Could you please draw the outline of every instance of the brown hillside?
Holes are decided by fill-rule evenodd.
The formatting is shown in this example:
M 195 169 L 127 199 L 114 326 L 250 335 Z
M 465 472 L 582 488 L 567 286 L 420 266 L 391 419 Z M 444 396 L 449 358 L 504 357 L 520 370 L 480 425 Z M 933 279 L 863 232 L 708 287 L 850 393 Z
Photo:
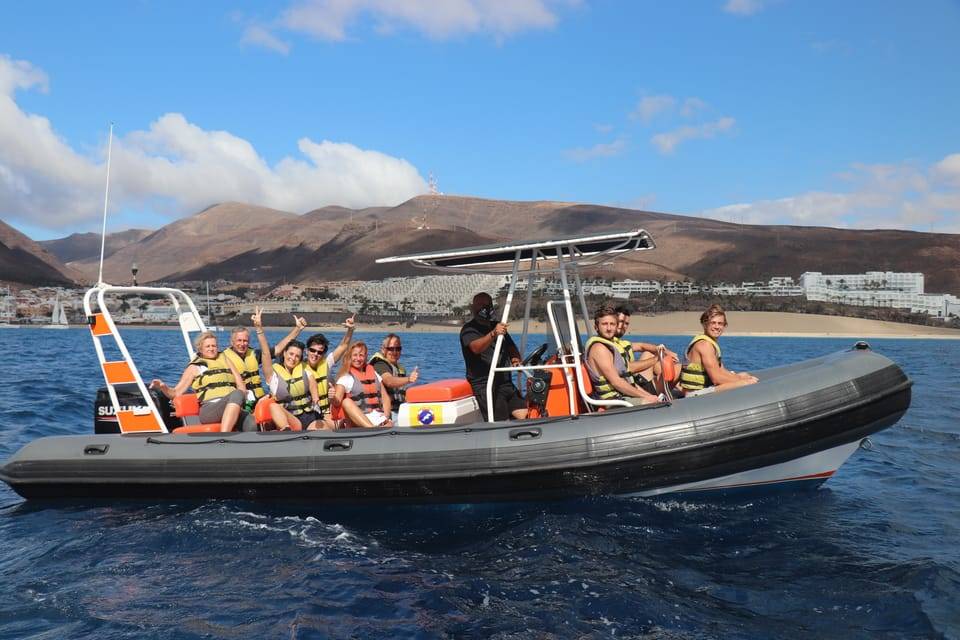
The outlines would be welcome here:
M 67 263 L 88 258 L 94 258 L 99 261 L 101 246 L 101 234 L 92 232 L 86 233 L 75 233 L 63 238 L 38 242 L 38 244 L 55 256 L 63 263 Z M 126 246 L 139 241 L 153 232 L 145 229 L 129 229 L 124 231 L 107 234 L 103 253 L 107 257 Z
M 7 224 L 0 220 L 0 281 L 33 285 L 71 285 L 83 280 L 83 275 L 69 268 L 39 244 Z
M 289 230 L 298 220 L 296 214 L 239 203 L 225 203 L 210 207 L 193 216 L 175 221 L 137 242 L 122 248 L 105 260 L 104 279 L 109 282 L 129 282 L 132 263 L 137 262 L 140 282 L 148 282 L 165 278 L 171 274 L 195 268 L 246 252 L 281 244 L 291 235 Z M 99 256 L 76 262 L 71 264 L 96 277 Z

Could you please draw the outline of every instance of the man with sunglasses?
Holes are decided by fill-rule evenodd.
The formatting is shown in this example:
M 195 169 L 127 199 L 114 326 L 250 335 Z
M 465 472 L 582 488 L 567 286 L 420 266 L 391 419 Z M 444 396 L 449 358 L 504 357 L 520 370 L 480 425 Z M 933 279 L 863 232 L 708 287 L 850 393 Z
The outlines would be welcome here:
M 409 375 L 403 365 L 399 361 L 402 350 L 401 338 L 393 333 L 389 333 L 382 341 L 381 350 L 377 352 L 371 357 L 369 362 L 380 377 L 390 396 L 394 422 L 396 425 L 397 419 L 397 412 L 401 403 L 405 402 L 405 387 L 415 383 L 420 375 L 416 366 Z
M 313 374 L 316 380 L 319 396 L 319 404 L 324 416 L 328 416 L 330 408 L 330 398 L 335 387 L 329 381 L 330 372 L 349 345 L 355 328 L 355 313 L 342 322 L 346 330 L 340 342 L 333 351 L 329 353 L 329 341 L 324 334 L 318 333 L 308 337 L 306 344 L 306 370 Z
M 526 402 L 512 381 L 510 372 L 497 372 L 493 386 L 494 400 L 494 417 L 487 416 L 487 405 L 486 388 L 498 336 L 504 336 L 498 366 L 519 366 L 521 359 L 519 351 L 509 334 L 507 325 L 496 320 L 492 297 L 484 292 L 474 296 L 471 306 L 473 318 L 462 326 L 460 333 L 461 346 L 466 370 L 466 377 L 472 388 L 484 419 L 497 421 L 527 418 Z

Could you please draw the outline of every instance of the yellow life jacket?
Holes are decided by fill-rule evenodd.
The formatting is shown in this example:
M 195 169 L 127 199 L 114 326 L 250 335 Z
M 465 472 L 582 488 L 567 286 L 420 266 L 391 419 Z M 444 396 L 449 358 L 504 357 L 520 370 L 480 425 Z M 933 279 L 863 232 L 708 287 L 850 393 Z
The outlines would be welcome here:
M 700 390 L 713 385 L 707 374 L 705 369 L 701 363 L 688 363 L 681 368 L 680 384 L 686 391 L 693 391 Z M 706 341 L 712 344 L 716 352 L 718 361 L 722 366 L 721 349 L 717 341 L 709 336 L 702 334 L 698 334 L 692 339 L 687 348 L 686 352 L 688 360 L 690 351 L 697 342 Z
M 401 377 L 406 377 L 406 370 L 399 362 L 395 365 L 389 362 L 383 354 L 378 351 L 370 358 L 369 364 L 374 365 L 379 362 L 383 362 L 389 367 L 391 375 Z M 392 407 L 396 410 L 401 403 L 405 402 L 405 391 L 402 387 L 398 388 L 391 388 L 387 386 L 387 390 L 392 400 Z
M 319 395 L 319 403 L 325 415 L 329 412 L 329 397 L 328 362 L 324 354 L 320 361 L 317 368 L 313 368 L 308 363 L 304 363 L 305 368 L 313 375 L 316 381 Z
M 622 337 L 615 337 L 613 340 L 617 345 L 628 368 L 627 373 L 624 377 L 627 381 L 634 385 L 639 386 L 640 381 L 637 374 L 629 372 L 629 363 L 635 360 L 635 355 L 633 349 L 632 342 Z
M 223 352 L 236 368 L 245 382 L 247 390 L 253 391 L 255 398 L 259 400 L 265 393 L 262 387 L 259 366 L 255 353 L 253 349 L 247 349 L 245 356 L 241 356 L 231 347 L 227 347 Z
M 623 355 L 623 351 L 618 343 L 598 336 L 591 336 L 585 346 L 585 352 L 588 356 L 593 345 L 598 343 L 602 344 L 610 350 L 614 358 L 614 364 L 620 376 L 627 380 L 627 365 Z M 592 367 L 587 364 L 587 369 L 593 385 L 593 395 L 602 399 L 619 399 L 623 397 L 599 371 L 594 371 Z
M 196 356 L 190 364 L 203 368 L 202 372 L 194 378 L 190 387 L 195 391 L 200 403 L 228 396 L 236 387 L 236 381 L 223 352 L 219 352 L 216 358 L 211 360 Z
M 291 373 L 284 365 L 274 362 L 273 369 L 280 379 L 285 382 L 289 396 L 281 401 L 288 410 L 294 415 L 299 415 L 309 410 L 311 402 L 304 364 L 300 362 Z

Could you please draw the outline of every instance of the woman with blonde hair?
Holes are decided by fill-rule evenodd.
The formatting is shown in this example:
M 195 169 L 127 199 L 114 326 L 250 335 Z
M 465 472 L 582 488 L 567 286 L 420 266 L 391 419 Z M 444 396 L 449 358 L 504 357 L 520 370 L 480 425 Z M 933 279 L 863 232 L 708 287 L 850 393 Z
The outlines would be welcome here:
M 219 349 L 216 335 L 209 330 L 198 335 L 195 341 L 196 355 L 187 366 L 176 386 L 172 388 L 159 379 L 152 380 L 149 387 L 159 389 L 169 400 L 182 395 L 190 388 L 197 394 L 200 405 L 199 419 L 203 423 L 221 422 L 221 432 L 232 432 L 240 416 L 246 393 L 246 385 L 240 373 Z
M 388 392 L 379 375 L 367 361 L 368 349 L 364 342 L 354 342 L 349 347 L 343 357 L 334 395 L 334 405 L 342 407 L 348 426 L 368 427 L 383 426 L 393 426 L 393 422 L 390 418 L 391 412 L 391 400 Z

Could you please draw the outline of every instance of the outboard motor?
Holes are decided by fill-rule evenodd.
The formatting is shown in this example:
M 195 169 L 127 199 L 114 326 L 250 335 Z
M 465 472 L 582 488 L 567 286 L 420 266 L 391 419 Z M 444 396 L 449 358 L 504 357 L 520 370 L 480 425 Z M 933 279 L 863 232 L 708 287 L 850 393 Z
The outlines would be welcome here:
M 106 387 L 100 387 L 97 392 L 94 408 L 94 433 L 99 434 L 120 434 L 120 428 L 113 405 Z M 148 408 L 135 384 L 117 385 L 117 396 L 121 409 L 147 412 Z M 148 391 L 167 428 L 171 430 L 182 425 L 181 421 L 172 415 L 172 410 L 169 400 L 158 390 L 152 389 Z
M 532 373 L 528 378 L 526 399 L 529 408 L 536 409 L 537 416 L 546 416 L 546 406 L 552 375 L 551 370 L 539 370 Z

